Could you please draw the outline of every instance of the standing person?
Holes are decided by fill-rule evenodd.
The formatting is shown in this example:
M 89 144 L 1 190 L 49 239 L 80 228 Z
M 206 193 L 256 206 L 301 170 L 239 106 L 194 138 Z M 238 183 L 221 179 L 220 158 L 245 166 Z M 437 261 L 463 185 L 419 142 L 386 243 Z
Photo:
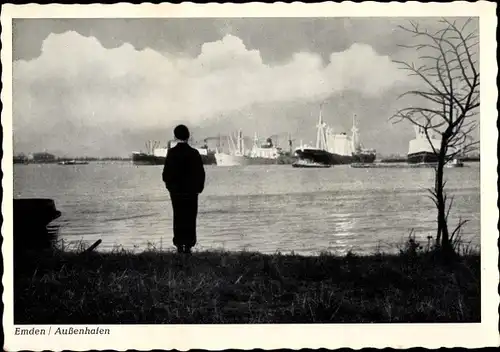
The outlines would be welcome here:
M 173 242 L 179 253 L 190 253 L 192 248 L 196 243 L 196 223 L 198 208 L 198 195 L 204 190 L 205 176 L 205 172 L 202 160 L 198 151 L 190 146 L 188 142 L 190 135 L 188 128 L 184 125 L 178 125 L 174 130 L 174 135 L 177 141 L 176 145 L 168 150 L 163 171 L 163 180 L 170 194 L 173 211 L 173 231 L 174 233 Z

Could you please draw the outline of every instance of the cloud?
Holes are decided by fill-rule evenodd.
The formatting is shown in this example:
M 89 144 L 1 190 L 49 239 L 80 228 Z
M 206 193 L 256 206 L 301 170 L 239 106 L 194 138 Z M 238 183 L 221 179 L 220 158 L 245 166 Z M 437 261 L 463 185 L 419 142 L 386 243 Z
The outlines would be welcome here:
M 188 57 L 180 53 L 162 53 L 149 49 L 137 51 L 129 43 L 113 49 L 105 49 L 95 37 L 86 37 L 71 31 L 60 34 L 51 34 L 44 40 L 40 56 L 29 61 L 17 60 L 13 65 L 14 105 L 14 130 L 18 139 L 29 140 L 32 133 L 42 134 L 64 129 L 74 134 L 74 144 L 99 143 L 92 138 L 83 136 L 84 131 L 96 129 L 120 131 L 126 129 L 166 128 L 181 120 L 196 125 L 256 105 L 320 101 L 348 90 L 373 98 L 397 86 L 409 83 L 407 76 L 392 63 L 390 57 L 379 55 L 370 45 L 355 43 L 345 51 L 330 54 L 330 62 L 324 63 L 318 54 L 306 52 L 295 53 L 288 62 L 276 66 L 264 63 L 258 50 L 249 50 L 239 37 L 227 34 L 220 40 L 203 44 L 198 57 Z

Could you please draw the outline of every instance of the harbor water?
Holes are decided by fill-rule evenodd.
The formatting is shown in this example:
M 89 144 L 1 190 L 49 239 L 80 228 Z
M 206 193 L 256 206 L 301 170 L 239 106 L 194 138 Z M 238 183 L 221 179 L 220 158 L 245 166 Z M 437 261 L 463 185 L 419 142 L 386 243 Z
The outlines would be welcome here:
M 381 168 L 366 169 L 337 166 L 327 169 L 299 169 L 286 165 L 256 165 L 229 167 L 205 166 L 207 176 L 205 190 L 199 201 L 197 250 L 204 249 L 243 250 L 271 253 L 278 251 L 285 253 L 314 254 L 325 251 L 343 254 L 350 250 L 361 254 L 372 253 L 378 249 L 387 252 L 397 251 L 412 229 L 424 247 L 429 235 L 436 235 L 435 209 L 426 189 L 433 186 L 433 169 Z M 14 165 L 14 198 L 44 197 L 53 199 L 63 215 L 52 223 L 60 226 L 59 236 L 68 246 L 83 242 L 89 245 L 101 238 L 100 251 L 123 248 L 138 251 L 153 246 L 164 249 L 172 249 L 172 210 L 167 192 L 161 178 L 162 166 L 135 166 L 128 162 L 96 163 L 85 165 L 63 165 L 48 164 Z M 445 169 L 448 192 L 455 197 L 450 217 L 450 227 L 454 226 L 460 217 L 469 221 L 462 230 L 463 240 L 479 246 L 480 240 L 480 188 L 479 163 L 469 163 L 464 168 Z

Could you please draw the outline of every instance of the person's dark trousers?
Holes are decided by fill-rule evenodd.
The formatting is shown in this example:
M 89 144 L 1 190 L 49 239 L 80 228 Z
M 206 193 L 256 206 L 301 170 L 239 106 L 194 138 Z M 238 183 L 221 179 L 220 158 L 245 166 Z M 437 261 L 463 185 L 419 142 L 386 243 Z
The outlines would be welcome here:
M 170 193 L 173 211 L 173 229 L 174 235 L 173 242 L 180 252 L 190 252 L 190 250 L 196 243 L 196 223 L 198 208 L 198 194 L 174 194 Z

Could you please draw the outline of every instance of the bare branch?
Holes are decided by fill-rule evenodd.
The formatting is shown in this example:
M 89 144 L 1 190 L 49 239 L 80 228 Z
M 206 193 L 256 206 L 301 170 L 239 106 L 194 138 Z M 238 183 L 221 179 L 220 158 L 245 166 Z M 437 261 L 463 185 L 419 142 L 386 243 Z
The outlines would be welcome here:
M 450 236 L 450 241 L 454 241 L 452 240 L 454 239 L 456 234 L 460 233 L 461 229 L 468 221 L 469 220 L 462 220 L 460 219 L 458 224 Z
M 429 92 L 415 90 L 411 90 L 404 93 L 399 96 L 398 98 L 402 98 L 408 95 L 414 95 L 422 97 L 426 99 L 434 102 L 440 104 L 442 103 L 442 95 L 440 94 Z M 439 99 L 435 97 L 439 97 L 441 99 Z
M 469 17 L 464 24 L 460 30 L 460 32 L 463 32 L 465 28 L 466 27 L 471 23 L 472 19 L 472 18 Z
M 414 66 L 415 65 L 409 65 L 408 63 L 400 61 L 394 60 L 395 63 L 401 65 L 412 72 L 414 74 L 422 79 L 431 87 L 434 92 L 435 93 L 440 95 L 447 98 L 446 91 L 444 92 L 440 91 L 422 72 L 416 70 Z
M 418 77 L 428 88 L 410 90 L 400 95 L 398 99 L 408 96 L 412 96 L 429 102 L 431 106 L 414 106 L 401 109 L 390 118 L 398 122 L 406 120 L 423 130 L 426 138 L 432 149 L 433 153 L 439 157 L 439 165 L 475 148 L 479 142 L 470 142 L 468 138 L 472 132 L 478 125 L 473 117 L 480 104 L 480 76 L 476 67 L 478 56 L 474 50 L 479 44 L 475 30 L 469 33 L 462 32 L 472 20 L 468 19 L 463 26 L 459 29 L 456 22 L 442 19 L 443 28 L 438 30 L 433 33 L 425 29 L 421 29 L 416 21 L 411 21 L 409 27 L 399 26 L 405 31 L 413 36 L 418 42 L 400 46 L 407 49 L 414 50 L 420 54 L 419 59 L 423 61 L 417 64 L 400 61 L 393 61 L 411 76 Z M 441 134 L 441 143 L 439 147 L 434 143 L 432 134 Z M 435 200 L 437 195 L 431 192 Z M 446 200 L 447 196 L 440 194 Z
M 428 198 L 432 200 L 436 207 L 438 206 L 438 204 L 434 196 L 430 195 L 427 195 Z

